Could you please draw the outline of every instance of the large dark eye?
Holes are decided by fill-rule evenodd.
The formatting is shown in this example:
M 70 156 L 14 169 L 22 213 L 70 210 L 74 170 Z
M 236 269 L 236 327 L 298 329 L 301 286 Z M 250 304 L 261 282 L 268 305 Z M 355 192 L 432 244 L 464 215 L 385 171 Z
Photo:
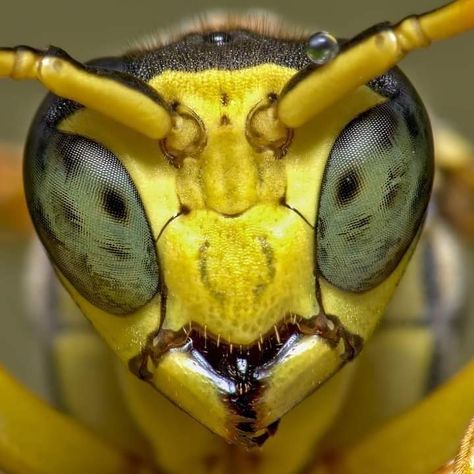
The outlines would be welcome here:
M 347 125 L 335 142 L 325 170 L 320 199 L 317 229 L 317 256 L 319 271 L 328 281 L 341 289 L 360 292 L 374 287 L 385 279 L 396 267 L 414 237 L 423 218 L 429 197 L 433 175 L 433 154 L 431 134 L 425 111 L 415 92 L 407 86 L 396 97 L 362 114 Z
M 39 235 L 53 262 L 83 296 L 94 305 L 114 314 L 127 314 L 141 307 L 153 297 L 158 288 L 158 266 L 153 237 L 140 199 L 128 172 L 114 154 L 99 144 L 86 138 L 55 131 L 51 133 L 47 144 L 31 156 L 26 156 L 25 173 L 25 183 L 29 208 Z

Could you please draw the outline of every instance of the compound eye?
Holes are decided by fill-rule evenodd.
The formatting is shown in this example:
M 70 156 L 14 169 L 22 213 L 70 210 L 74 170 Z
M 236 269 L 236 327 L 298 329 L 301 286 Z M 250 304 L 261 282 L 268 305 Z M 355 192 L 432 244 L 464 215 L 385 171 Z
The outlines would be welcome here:
M 433 174 L 433 156 L 431 135 L 428 122 L 421 103 L 407 102 L 406 96 L 402 104 L 390 101 L 370 109 L 349 123 L 338 137 L 333 147 L 326 167 L 321 190 L 317 227 L 317 258 L 319 270 L 324 278 L 340 289 L 357 292 L 369 290 L 383 281 L 394 270 L 417 233 L 428 202 Z
M 158 263 L 152 233 L 138 193 L 128 173 L 117 157 L 103 146 L 87 138 L 56 131 L 52 133 L 45 148 L 40 147 L 25 158 L 25 183 L 28 205 L 37 231 L 53 262 L 72 284 L 89 302 L 108 312 L 119 315 L 130 313 L 146 304 L 157 292 L 159 281 Z

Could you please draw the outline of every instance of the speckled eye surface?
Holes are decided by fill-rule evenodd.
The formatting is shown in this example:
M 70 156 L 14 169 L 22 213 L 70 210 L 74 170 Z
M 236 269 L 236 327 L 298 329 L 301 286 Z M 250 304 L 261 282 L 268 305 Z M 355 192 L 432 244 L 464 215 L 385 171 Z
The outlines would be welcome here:
M 429 198 L 433 174 L 433 150 L 430 126 L 423 106 L 411 86 L 399 82 L 388 101 L 363 113 L 348 124 L 336 139 L 326 167 L 321 190 L 316 238 L 318 268 L 323 277 L 338 288 L 356 292 L 366 291 L 381 283 L 395 268 L 415 236 L 422 221 Z
M 102 145 L 84 137 L 53 131 L 45 144 L 26 157 L 25 168 L 25 184 L 29 208 L 40 237 L 54 263 L 73 285 L 89 302 L 113 314 L 127 314 L 139 308 L 149 301 L 158 290 L 159 278 L 158 266 L 153 237 L 140 198 L 128 173 L 117 157 Z

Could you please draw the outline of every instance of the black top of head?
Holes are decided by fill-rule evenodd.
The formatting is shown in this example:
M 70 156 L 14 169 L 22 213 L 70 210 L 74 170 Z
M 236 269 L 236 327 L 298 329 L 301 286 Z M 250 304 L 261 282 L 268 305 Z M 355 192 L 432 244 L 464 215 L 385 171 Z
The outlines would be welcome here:
M 195 72 L 211 69 L 233 70 L 256 66 L 262 64 L 274 64 L 299 70 L 307 66 L 310 62 L 306 55 L 306 41 L 282 39 L 263 35 L 247 30 L 234 30 L 224 31 L 220 30 L 202 33 L 191 33 L 174 42 L 151 50 L 141 51 L 136 51 L 124 56 L 129 73 L 147 82 L 165 70 L 171 70 Z

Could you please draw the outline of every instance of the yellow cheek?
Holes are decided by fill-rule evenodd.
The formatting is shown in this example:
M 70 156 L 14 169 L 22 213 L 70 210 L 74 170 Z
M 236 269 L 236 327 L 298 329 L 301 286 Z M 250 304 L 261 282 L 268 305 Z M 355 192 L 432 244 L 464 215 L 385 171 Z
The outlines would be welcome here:
M 56 268 L 56 272 L 61 282 L 81 311 L 120 359 L 128 365 L 129 360 L 142 350 L 146 342 L 146 336 L 156 330 L 160 323 L 160 316 L 161 296 L 158 294 L 144 306 L 130 315 L 122 316 L 117 316 L 106 312 L 98 308 L 85 299 L 63 275 Z
M 336 315 L 348 330 L 361 336 L 365 341 L 369 339 L 377 324 L 384 313 L 386 308 L 396 289 L 417 244 L 421 230 L 419 230 L 417 235 L 394 271 L 380 284 L 371 290 L 359 293 L 354 293 L 341 290 L 321 279 L 321 288 L 322 300 L 324 308 L 327 313 Z

